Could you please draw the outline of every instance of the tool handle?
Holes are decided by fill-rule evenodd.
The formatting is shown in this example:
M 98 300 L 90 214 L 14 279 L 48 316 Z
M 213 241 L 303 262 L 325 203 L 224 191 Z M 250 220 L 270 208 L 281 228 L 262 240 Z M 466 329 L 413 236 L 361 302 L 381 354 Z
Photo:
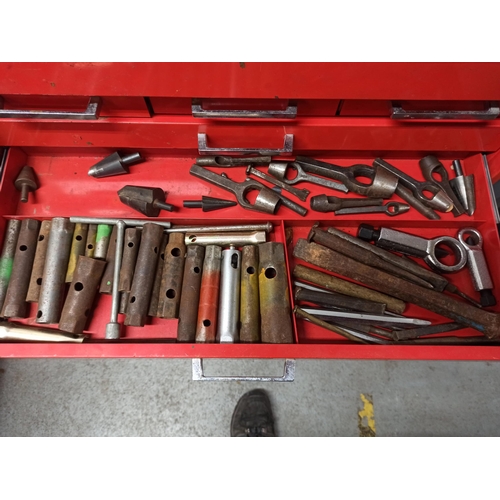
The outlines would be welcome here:
M 225 110 L 203 109 L 201 99 L 192 99 L 192 116 L 199 118 L 277 118 L 294 119 L 297 115 L 297 105 L 288 105 L 285 110 Z
M 411 119 L 424 120 L 431 119 L 462 120 L 466 119 L 471 120 L 492 120 L 496 118 L 500 115 L 500 108 L 497 103 L 488 103 L 489 107 L 483 110 L 443 110 L 439 111 L 433 110 L 406 110 L 398 103 L 392 102 L 391 119 Z

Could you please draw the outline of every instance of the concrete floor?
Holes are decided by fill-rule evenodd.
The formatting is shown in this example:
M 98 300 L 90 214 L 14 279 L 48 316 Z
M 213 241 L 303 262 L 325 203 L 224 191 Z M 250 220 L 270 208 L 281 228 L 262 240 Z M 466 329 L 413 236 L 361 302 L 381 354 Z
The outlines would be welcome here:
M 280 436 L 358 436 L 371 427 L 378 436 L 500 436 L 499 416 L 500 410 L 500 363 L 478 362 L 341 361 L 297 360 L 295 383 L 208 382 L 191 381 L 191 360 L 145 360 L 139 359 L 95 360 L 57 360 L 51 359 L 21 360 L 2 359 L 0 363 L 0 436 L 228 436 L 232 411 L 239 397 L 248 390 L 259 387 L 266 389 L 270 395 L 275 414 L 277 431 Z M 205 360 L 205 373 L 209 375 L 280 375 L 284 367 L 281 360 Z

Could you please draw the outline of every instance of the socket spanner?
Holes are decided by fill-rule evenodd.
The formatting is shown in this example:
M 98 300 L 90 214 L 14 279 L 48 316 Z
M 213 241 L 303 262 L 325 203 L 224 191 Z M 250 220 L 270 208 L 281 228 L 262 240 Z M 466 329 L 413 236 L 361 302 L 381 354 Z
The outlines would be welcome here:
M 268 169 L 268 173 L 276 178 L 289 185 L 294 185 L 301 182 L 307 182 L 347 193 L 348 189 L 344 184 L 306 173 L 302 166 L 295 162 L 270 162 Z M 295 170 L 298 174 L 292 179 L 288 179 L 286 176 L 288 169 Z
M 302 201 L 306 201 L 306 200 L 310 193 L 310 191 L 306 189 L 299 189 L 289 185 L 285 182 L 265 173 L 257 169 L 250 165 L 248 166 L 246 171 L 247 175 L 251 174 L 285 190 L 298 198 Z
M 342 209 L 335 211 L 335 215 L 367 214 L 376 213 L 382 213 L 389 216 L 394 216 L 409 212 L 410 206 L 406 204 L 397 202 L 388 202 L 387 204 L 380 206 L 376 206 L 354 207 Z
M 443 212 L 450 212 L 453 208 L 453 202 L 443 190 L 438 185 L 433 182 L 427 181 L 418 181 L 399 169 L 380 158 L 376 158 L 373 163 L 374 167 L 382 168 L 390 172 L 396 176 L 401 184 L 412 192 L 413 196 L 430 208 Z M 430 196 L 425 196 L 427 192 Z
M 458 233 L 458 239 L 465 249 L 467 253 L 468 261 L 468 266 L 472 281 L 475 290 L 480 292 L 481 296 L 481 306 L 487 307 L 496 305 L 496 300 L 491 291 L 493 288 L 493 283 L 491 277 L 483 251 L 483 239 L 481 233 L 477 230 L 473 228 L 462 228 Z
M 234 195 L 241 206 L 246 209 L 253 210 L 270 214 L 274 214 L 281 204 L 281 200 L 277 193 L 266 187 L 262 184 L 256 181 L 247 178 L 244 182 L 236 182 L 231 180 L 225 175 L 220 175 L 194 164 L 190 170 L 191 175 L 199 178 L 230 192 Z M 259 191 L 253 205 L 247 200 L 246 195 L 252 190 Z
M 363 223 L 358 230 L 358 237 L 366 241 L 374 241 L 377 246 L 393 251 L 421 258 L 433 269 L 438 272 L 447 273 L 459 271 L 467 264 L 467 254 L 463 245 L 455 238 L 448 236 L 442 236 L 432 239 L 427 239 L 393 229 L 383 228 L 383 227 L 376 231 L 373 227 Z M 439 260 L 437 255 L 439 245 L 445 246 L 451 249 L 455 257 L 456 263 L 452 265 L 446 265 Z

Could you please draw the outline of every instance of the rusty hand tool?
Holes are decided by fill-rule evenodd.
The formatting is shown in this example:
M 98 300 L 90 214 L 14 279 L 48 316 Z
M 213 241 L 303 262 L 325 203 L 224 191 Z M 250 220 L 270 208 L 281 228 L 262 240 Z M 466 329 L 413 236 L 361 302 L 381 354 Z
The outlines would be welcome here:
M 113 227 L 110 236 L 107 250 L 106 255 L 106 264 L 99 288 L 99 292 L 108 295 L 112 294 L 113 284 L 114 269 L 116 248 L 117 246 L 117 230 L 118 224 Z
M 496 305 L 496 300 L 492 292 L 493 287 L 493 283 L 483 251 L 483 239 L 481 234 L 476 228 L 462 228 L 458 233 L 458 239 L 465 249 L 467 254 L 467 263 L 472 280 L 473 285 L 475 290 L 480 292 L 481 299 L 480 299 L 482 307 L 488 307 Z
M 121 292 L 120 313 L 125 314 L 127 309 L 137 257 L 139 249 L 141 235 L 141 231 L 137 228 L 127 228 L 125 231 L 123 251 L 119 280 L 119 291 Z
M 85 256 L 87 257 L 94 258 L 95 252 L 96 241 L 97 233 L 97 224 L 88 224 L 87 239 L 86 237 Z
M 160 289 L 158 308 L 158 316 L 167 319 L 177 318 L 181 293 L 186 249 L 184 242 L 184 235 L 181 233 L 174 233 L 169 235 L 169 239 L 165 249 L 165 256 Z
M 450 323 L 447 323 L 409 329 L 395 330 L 391 331 L 395 340 L 409 340 L 418 338 L 423 336 L 432 335 L 463 329 L 465 328 L 464 325 L 454 322 Z
M 80 335 L 64 333 L 58 331 L 54 329 L 44 328 L 29 326 L 8 322 L 0 322 L 0 341 L 17 342 L 17 341 L 26 342 L 63 342 L 80 343 L 87 338 L 85 335 Z
M 14 182 L 15 188 L 21 192 L 20 202 L 25 203 L 29 200 L 28 199 L 29 192 L 34 192 L 39 188 L 39 184 L 34 170 L 31 166 L 24 166 L 21 170 Z
M 314 175 L 305 172 L 301 165 L 295 162 L 273 162 L 269 164 L 268 171 L 269 174 L 288 185 L 294 185 L 301 182 L 308 182 L 313 184 L 343 192 L 348 192 L 348 188 L 344 184 L 327 179 Z M 287 174 L 288 170 L 293 170 L 297 172 L 297 175 L 292 179 L 287 178 Z
M 241 263 L 241 288 L 240 311 L 240 342 L 245 343 L 260 342 L 260 318 L 259 295 L 259 280 L 258 275 L 259 253 L 258 247 L 253 245 L 247 245 L 242 248 Z
M 435 211 L 424 204 L 418 199 L 414 197 L 411 191 L 402 185 L 398 183 L 395 193 L 412 207 L 416 209 L 420 213 L 430 220 L 440 220 L 441 218 Z
M 222 247 L 215 245 L 208 245 L 205 250 L 199 304 L 197 318 L 196 334 L 195 338 L 196 342 L 211 343 L 215 342 L 217 327 L 218 302 L 220 282 L 220 271 L 221 267 Z
M 398 184 L 398 180 L 396 176 L 378 167 L 373 168 L 367 165 L 362 164 L 358 164 L 348 167 L 344 167 L 316 160 L 311 158 L 298 156 L 295 162 L 300 165 L 304 171 L 314 174 L 323 176 L 341 181 L 346 186 L 349 191 L 362 195 L 375 198 L 388 198 L 393 195 Z M 358 181 L 358 178 L 368 179 L 372 180 L 370 184 Z
M 23 219 L 20 230 L 13 262 L 12 271 L 5 298 L 1 315 L 4 317 L 24 318 L 28 316 L 29 309 L 26 297 L 30 281 L 32 267 L 36 249 L 36 242 L 39 234 L 40 222 L 34 219 Z
M 186 245 L 214 245 L 227 246 L 231 245 L 238 246 L 253 244 L 265 243 L 268 235 L 263 231 L 250 231 L 248 232 L 237 232 L 215 233 L 195 233 L 189 232 L 185 235 L 184 240 Z
M 359 207 L 369 207 L 382 205 L 384 201 L 383 198 L 342 198 L 334 196 L 328 196 L 323 194 L 315 196 L 310 199 L 310 208 L 315 211 L 324 213 L 333 212 L 346 208 Z
M 448 336 L 444 337 L 421 338 L 410 340 L 399 341 L 394 344 L 399 345 L 468 345 L 466 346 L 475 345 L 499 345 L 498 341 L 496 342 L 483 336 L 473 336 L 467 337 Z
M 447 195 L 453 203 L 453 207 L 452 212 L 455 217 L 462 215 L 466 211 L 450 185 L 448 173 L 442 163 L 433 155 L 428 155 L 419 161 L 419 163 L 423 176 L 427 181 L 436 183 Z M 436 178 L 436 173 L 441 178 L 439 179 Z
M 202 196 L 201 200 L 183 200 L 183 208 L 201 208 L 203 212 L 208 212 L 230 207 L 238 205 L 233 201 L 206 196 Z
M 403 214 L 409 211 L 410 206 L 402 203 L 392 201 L 380 206 L 373 206 L 357 207 L 347 208 L 335 211 L 335 215 L 351 215 L 355 214 L 357 215 L 361 214 L 380 213 L 384 214 L 388 216 L 395 216 Z
M 190 168 L 190 174 L 217 186 L 232 193 L 236 198 L 239 204 L 244 208 L 270 214 L 274 214 L 280 205 L 281 200 L 277 193 L 266 187 L 262 184 L 256 181 L 247 178 L 245 181 L 239 183 L 231 180 L 226 176 L 217 174 L 195 164 Z M 259 191 L 253 205 L 247 200 L 246 195 L 253 190 Z
M 294 250 L 294 256 L 305 261 L 329 271 L 337 273 L 376 289 L 382 290 L 402 300 L 410 302 L 480 331 L 489 338 L 497 338 L 500 334 L 500 315 L 484 311 L 463 302 L 458 301 L 444 294 L 424 288 L 387 273 L 358 262 L 346 256 L 325 247 L 299 239 Z
M 472 174 L 465 176 L 462 167 L 460 160 L 454 160 L 452 164 L 452 168 L 455 172 L 456 177 L 449 181 L 452 188 L 460 201 L 466 212 L 470 217 L 474 213 L 476 206 L 474 175 Z
M 11 276 L 14 257 L 18 238 L 21 226 L 21 220 L 11 219 L 7 223 L 7 227 L 2 249 L 2 253 L 0 257 L 0 312 L 3 307 L 8 286 Z
M 241 263 L 241 252 L 233 246 L 222 251 L 221 272 L 221 278 L 217 333 L 216 340 L 221 343 L 233 343 L 239 341 L 238 329 L 240 301 Z
M 39 297 L 40 288 L 42 283 L 43 273 L 44 268 L 48 242 L 51 225 L 51 220 L 45 220 L 41 222 L 40 231 L 37 240 L 37 244 L 31 274 L 29 286 L 26 298 L 26 302 L 37 302 Z
M 141 238 L 141 242 L 137 258 L 125 321 L 125 326 L 144 326 L 149 308 L 150 301 L 155 275 L 161 242 L 163 235 L 163 227 L 155 223 L 146 223 L 143 227 Z
M 193 245 L 187 247 L 186 259 L 185 261 L 181 295 L 179 307 L 179 318 L 177 334 L 177 342 L 194 342 L 196 337 L 196 327 L 200 294 L 202 274 L 203 262 L 205 254 L 205 247 Z
M 440 236 L 432 239 L 428 239 L 396 230 L 382 227 L 378 230 L 367 224 L 360 224 L 358 231 L 358 236 L 366 241 L 374 241 L 377 246 L 393 251 L 421 258 L 434 270 L 443 273 L 449 273 L 461 270 L 467 263 L 467 254 L 462 244 L 455 238 L 448 236 Z M 455 257 L 455 263 L 452 265 L 447 265 L 441 262 L 438 258 L 439 245 L 443 245 L 451 249 Z
M 259 291 L 261 322 L 261 339 L 263 343 L 293 343 L 293 332 L 285 257 L 283 243 L 268 242 L 259 245 Z
M 398 178 L 398 183 L 410 190 L 415 198 L 428 207 L 443 212 L 448 212 L 453 209 L 453 202 L 441 188 L 433 182 L 427 181 L 418 181 L 402 171 L 380 158 L 374 160 L 373 165 L 387 170 Z M 429 193 L 432 197 L 427 197 L 425 193 Z
M 188 233 L 188 232 L 211 233 L 234 232 L 261 231 L 268 233 L 272 232 L 274 225 L 270 222 L 266 222 L 268 223 L 236 225 L 221 225 L 199 226 L 176 226 L 166 229 L 165 232 L 169 234 L 176 232 Z
M 157 217 L 162 209 L 170 212 L 174 211 L 175 206 L 165 203 L 166 193 L 161 188 L 138 186 L 126 185 L 118 191 L 118 194 L 120 201 L 131 208 L 148 217 Z
M 253 175 L 262 179 L 280 188 L 285 190 L 298 198 L 302 201 L 306 201 L 306 200 L 310 193 L 310 191 L 306 189 L 300 189 L 293 187 L 279 179 L 265 173 L 251 166 L 248 166 L 246 171 L 247 175 Z
M 328 307 L 332 306 L 344 310 L 349 310 L 382 315 L 385 311 L 387 305 L 384 304 L 357 298 L 351 297 L 345 295 L 332 292 L 326 293 L 319 291 L 309 290 L 300 286 L 296 286 L 294 294 L 294 298 L 295 302 L 307 302 L 316 304 L 321 306 Z
M 62 311 L 58 327 L 60 330 L 76 334 L 82 334 L 89 319 L 89 315 L 106 263 L 103 261 L 94 259 L 80 255 L 78 259 L 73 273 L 73 277 Z
M 113 267 L 112 288 L 112 301 L 110 317 L 110 322 L 107 323 L 105 331 L 105 338 L 108 340 L 112 340 L 119 339 L 120 335 L 120 329 L 121 325 L 118 321 L 118 317 L 120 304 L 119 279 L 122 260 L 125 230 L 126 226 L 123 221 L 119 220 L 116 225 L 116 238 Z
M 41 287 L 38 302 L 38 310 L 36 320 L 37 323 L 58 323 L 63 303 L 63 299 L 65 286 L 65 279 L 74 228 L 74 224 L 70 222 L 68 218 L 61 218 L 57 217 L 52 220 Z
M 94 258 L 101 260 L 106 260 L 108 248 L 112 232 L 113 226 L 105 224 L 98 224 L 97 229 L 96 236 L 96 240 L 94 252 Z
M 75 229 L 74 231 L 68 266 L 65 279 L 66 283 L 72 283 L 73 275 L 79 256 L 85 254 L 85 250 L 88 230 L 88 224 L 75 224 Z
M 404 302 L 400 300 L 385 294 L 347 281 L 342 279 L 298 264 L 293 271 L 293 276 L 298 279 L 306 281 L 327 289 L 353 297 L 365 299 L 384 304 L 386 304 L 387 310 L 399 314 L 404 312 L 406 306 Z
M 432 287 L 437 291 L 441 292 L 445 291 L 456 294 L 478 307 L 482 307 L 479 303 L 461 291 L 443 276 L 423 267 L 412 260 L 395 254 L 371 244 L 333 227 L 328 227 L 327 232 L 337 238 L 328 243 L 326 239 L 316 242 L 333 249 L 366 264 L 388 272 L 394 275 L 412 282 L 420 286 L 428 288 Z M 313 227 L 308 238 L 309 242 L 317 228 Z M 374 259 L 366 253 L 367 251 L 380 259 Z M 343 244 L 339 239 L 347 241 L 350 245 Z M 359 251 L 356 247 L 365 250 L 365 252 Z M 335 245 L 334 249 L 331 245 Z
M 196 159 L 196 164 L 202 166 L 225 167 L 245 166 L 250 165 L 264 165 L 269 164 L 272 160 L 271 156 L 250 157 L 242 158 L 238 158 L 226 156 L 209 156 L 205 157 L 201 157 Z
M 168 235 L 164 234 L 160 245 L 159 254 L 151 296 L 148 312 L 148 316 L 155 317 L 159 317 L 159 309 L 163 310 L 164 295 L 160 299 L 160 291 L 165 261 L 165 251 L 168 241 Z M 123 295 L 129 295 L 127 292 Z M 122 303 L 125 302 L 123 298 Z
M 127 225 L 125 226 L 138 227 L 143 226 L 148 223 L 151 223 L 152 221 L 145 219 L 126 219 L 95 217 L 88 217 L 74 216 L 70 217 L 70 221 L 74 223 L 100 224 L 107 225 L 116 225 L 119 220 L 121 220 Z M 171 222 L 159 221 L 155 220 L 154 223 L 163 227 L 164 228 L 171 228 Z
M 95 178 L 100 178 L 125 174 L 129 174 L 129 166 L 145 161 L 138 152 L 121 156 L 117 151 L 102 160 L 90 168 L 87 174 Z

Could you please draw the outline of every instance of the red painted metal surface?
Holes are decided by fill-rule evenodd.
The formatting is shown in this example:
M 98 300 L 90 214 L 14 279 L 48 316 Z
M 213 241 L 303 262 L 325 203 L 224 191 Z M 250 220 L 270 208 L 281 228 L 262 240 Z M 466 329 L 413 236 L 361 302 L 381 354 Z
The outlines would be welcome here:
M 367 99 L 488 100 L 500 99 L 500 63 L 282 63 L 237 62 L 233 63 L 0 63 L 0 94 L 80 95 L 115 96 L 123 95 L 177 97 L 214 97 L 285 99 L 293 98 L 310 99 Z

